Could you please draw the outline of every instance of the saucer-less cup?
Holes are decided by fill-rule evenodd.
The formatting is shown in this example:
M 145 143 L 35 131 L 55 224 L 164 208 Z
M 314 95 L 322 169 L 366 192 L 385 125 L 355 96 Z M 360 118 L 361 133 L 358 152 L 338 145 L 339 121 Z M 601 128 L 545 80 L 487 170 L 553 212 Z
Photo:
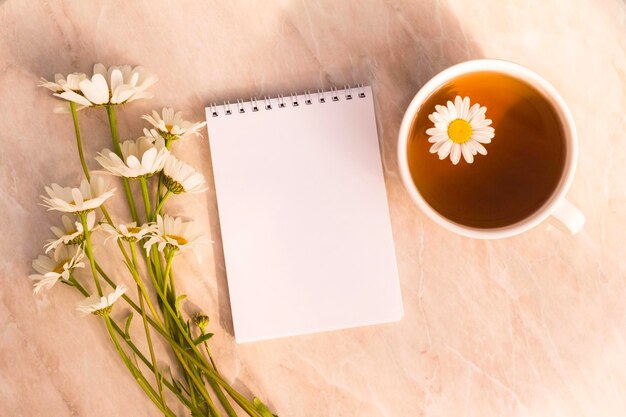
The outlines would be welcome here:
M 536 73 L 520 65 L 506 61 L 487 59 L 481 59 L 464 62 L 448 68 L 434 77 L 423 86 L 415 96 L 406 111 L 399 131 L 398 148 L 399 168 L 404 185 L 419 208 L 431 219 L 445 228 L 460 235 L 481 239 L 492 239 L 509 237 L 520 234 L 536 226 L 551 215 L 572 234 L 579 232 L 585 223 L 585 216 L 565 198 L 574 176 L 578 153 L 578 140 L 573 118 L 564 101 L 553 86 Z M 442 85 L 465 74 L 484 71 L 499 72 L 518 79 L 532 86 L 541 93 L 546 100 L 552 104 L 557 113 L 563 128 L 566 145 L 566 157 L 560 181 L 552 194 L 539 209 L 524 219 L 508 226 L 496 228 L 479 228 L 466 226 L 449 220 L 432 208 L 420 193 L 413 180 L 409 168 L 407 146 L 412 125 L 418 111 L 432 111 L 432 109 L 421 109 L 422 104 Z

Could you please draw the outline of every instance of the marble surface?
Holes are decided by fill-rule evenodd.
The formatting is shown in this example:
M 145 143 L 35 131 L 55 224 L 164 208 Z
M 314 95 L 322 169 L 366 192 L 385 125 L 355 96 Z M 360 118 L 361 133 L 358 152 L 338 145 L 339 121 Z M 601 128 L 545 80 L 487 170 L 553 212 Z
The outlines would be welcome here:
M 168 104 L 184 110 L 188 118 L 202 120 L 204 105 L 214 101 L 366 82 L 373 88 L 406 315 L 399 323 L 237 346 L 233 338 L 215 194 L 179 198 L 167 210 L 196 218 L 215 242 L 198 265 L 192 256 L 178 264 L 179 286 L 190 295 L 186 311 L 205 310 L 212 318 L 214 352 L 224 373 L 240 390 L 260 396 L 281 417 L 328 416 L 626 416 L 626 169 L 626 5 L 619 0 L 521 0 L 323 1 L 194 2 L 190 1 L 40 1 L 0 0 L 0 179 L 2 186 L 0 229 L 0 416 L 159 416 L 119 361 L 103 327 L 95 317 L 80 318 L 74 311 L 77 295 L 62 287 L 36 298 L 31 295 L 30 265 L 57 216 L 36 205 L 45 185 L 53 181 L 70 184 L 81 178 L 70 118 L 50 112 L 55 102 L 45 90 L 34 87 L 39 76 L 52 77 L 55 72 L 89 71 L 94 62 L 140 64 L 159 75 L 155 99 L 128 104 L 120 113 L 121 130 L 133 137 L 145 126 L 137 116 Z M 547 223 L 519 237 L 496 241 L 477 241 L 455 236 L 426 219 L 411 202 L 400 181 L 395 160 L 396 136 L 404 109 L 421 85 L 437 72 L 454 63 L 480 57 L 509 59 L 532 68 L 554 84 L 569 104 L 579 129 L 581 149 L 579 167 L 569 196 L 587 215 L 587 226 L 578 236 L 566 236 Z M 104 112 L 89 111 L 80 116 L 89 155 L 109 145 Z M 193 139 L 174 151 L 212 179 L 209 149 L 205 139 Z M 127 280 L 121 267 L 115 271 L 119 280 Z

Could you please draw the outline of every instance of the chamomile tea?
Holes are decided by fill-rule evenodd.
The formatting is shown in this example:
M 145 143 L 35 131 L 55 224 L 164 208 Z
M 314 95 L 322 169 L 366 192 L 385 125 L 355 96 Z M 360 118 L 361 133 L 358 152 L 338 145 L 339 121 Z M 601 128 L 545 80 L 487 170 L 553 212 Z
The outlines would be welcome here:
M 462 225 L 479 228 L 496 228 L 508 226 L 525 219 L 541 208 L 557 188 L 563 173 L 567 151 L 563 125 L 554 106 L 534 87 L 517 78 L 498 72 L 485 71 L 465 74 L 442 85 L 424 101 L 413 121 L 407 147 L 409 168 L 413 180 L 421 195 L 432 208 L 448 219 Z M 428 117 L 439 109 L 441 113 L 456 117 L 451 111 L 436 106 L 445 106 L 449 100 L 454 103 L 457 96 L 469 98 L 471 105 L 476 104 L 486 108 L 484 118 L 492 121 L 493 139 L 484 134 L 482 142 L 465 149 L 465 153 L 459 154 L 461 147 L 454 149 L 454 143 L 464 143 L 486 123 L 478 124 L 474 133 L 469 124 L 458 121 L 437 124 L 446 132 L 438 136 L 434 123 L 442 117 Z M 433 142 L 442 137 L 453 141 L 447 144 L 443 142 L 434 146 Z M 464 115 L 468 115 L 470 109 L 466 108 Z

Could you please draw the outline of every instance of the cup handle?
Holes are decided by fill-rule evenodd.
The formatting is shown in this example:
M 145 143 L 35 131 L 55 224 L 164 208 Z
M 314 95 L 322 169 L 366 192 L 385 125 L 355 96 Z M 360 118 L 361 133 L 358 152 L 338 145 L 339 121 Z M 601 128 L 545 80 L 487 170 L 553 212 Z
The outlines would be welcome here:
M 585 223 L 585 217 L 583 213 L 569 201 L 564 198 L 557 206 L 555 210 L 550 214 L 556 219 L 573 235 L 578 233 L 582 228 Z

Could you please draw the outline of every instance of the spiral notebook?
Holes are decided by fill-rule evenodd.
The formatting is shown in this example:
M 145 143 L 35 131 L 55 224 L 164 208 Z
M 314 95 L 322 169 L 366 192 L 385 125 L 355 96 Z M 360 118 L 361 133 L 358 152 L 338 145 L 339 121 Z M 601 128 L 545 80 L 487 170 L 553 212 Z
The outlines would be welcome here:
M 378 139 L 371 87 L 360 87 L 279 97 L 212 105 L 206 109 L 208 130 L 235 337 L 238 343 L 397 321 L 403 316 L 403 310 Z

